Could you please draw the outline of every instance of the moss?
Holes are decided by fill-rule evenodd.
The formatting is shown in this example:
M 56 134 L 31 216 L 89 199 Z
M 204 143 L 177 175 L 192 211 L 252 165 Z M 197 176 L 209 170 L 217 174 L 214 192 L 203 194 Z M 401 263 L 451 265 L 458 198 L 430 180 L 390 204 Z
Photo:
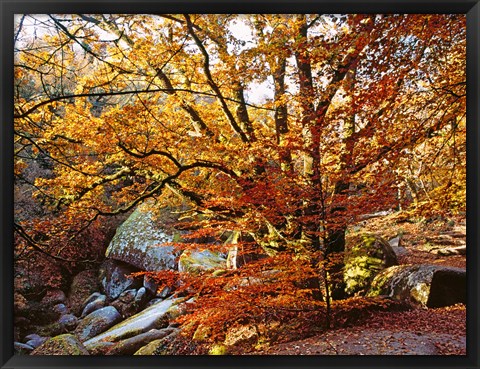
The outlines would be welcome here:
M 196 330 L 192 338 L 193 338 L 193 340 L 201 342 L 206 341 L 207 341 L 211 334 L 212 330 L 212 328 L 207 326 L 201 325 L 200 324 Z
M 361 236 L 363 241 L 364 246 L 368 247 L 372 247 L 374 244 L 376 240 L 376 238 L 374 235 L 370 234 L 364 234 Z
M 52 343 L 55 343 L 60 350 L 66 352 L 67 352 L 67 350 L 70 355 L 81 355 L 85 352 L 82 350 L 82 346 L 78 345 L 72 345 L 72 343 L 78 343 L 76 342 L 72 342 L 72 337 L 74 336 L 68 335 L 63 335 L 52 338 Z
M 113 340 L 114 341 L 121 339 L 125 339 L 133 337 L 138 335 L 144 332 L 144 328 L 142 327 L 131 327 L 133 328 L 123 330 L 121 336 L 115 331 L 115 332 L 116 333 L 111 336 L 106 335 L 104 338 L 105 340 L 109 341 Z M 123 326 L 123 322 L 114 326 L 113 328 L 117 329 Z M 126 327 L 129 324 L 125 324 Z
M 368 297 L 373 297 L 386 294 L 387 288 L 387 284 L 398 269 L 400 267 L 396 266 L 395 267 L 391 267 L 385 270 L 381 273 L 377 275 L 372 283 L 369 291 L 367 294 Z
M 175 233 L 174 231 L 172 242 L 177 243 L 184 242 L 184 241 L 181 235 L 177 230 Z
M 217 269 L 219 270 L 215 270 L 212 274 L 212 276 L 217 277 L 224 275 L 229 272 L 227 271 L 229 270 L 221 269 Z
M 142 347 L 133 354 L 134 355 L 155 355 L 157 351 L 159 351 L 164 343 L 166 341 L 163 339 L 159 339 L 153 341 Z
M 258 338 L 257 342 L 254 347 L 256 351 L 257 350 L 265 350 L 269 348 L 271 344 L 270 340 L 266 337 L 262 336 Z
M 42 345 L 37 348 L 32 354 L 35 355 L 90 355 L 86 349 L 80 342 L 76 337 L 70 334 L 64 334 L 52 338 L 48 340 Z
M 176 338 L 178 335 L 178 330 L 162 338 L 154 340 L 150 342 L 136 351 L 133 355 L 178 355 L 177 348 L 178 350 L 178 346 L 174 343 Z
M 359 292 L 365 291 L 369 286 L 375 275 L 386 267 L 397 263 L 396 258 L 390 246 L 385 240 L 378 236 L 371 234 L 361 234 L 354 238 L 349 242 L 351 246 L 348 251 L 345 257 L 344 279 L 345 285 L 345 292 L 350 295 Z
M 48 325 L 42 326 L 37 329 L 36 328 L 36 333 L 40 335 L 40 336 L 49 337 L 57 336 L 68 331 L 66 329 L 62 324 L 58 322 L 55 322 Z
M 410 290 L 410 295 L 417 301 L 427 301 L 429 297 L 430 291 L 430 287 L 428 284 L 424 283 L 420 283 L 416 285 Z
M 106 355 L 107 351 L 116 344 L 109 342 L 97 342 L 97 343 L 93 345 L 89 345 L 87 348 L 91 356 L 92 355 L 96 355 L 94 356 L 102 355 Z
M 434 276 L 443 267 L 431 265 L 403 265 L 401 266 L 391 267 L 377 275 L 372 283 L 368 296 L 387 295 L 395 299 L 408 301 L 424 306 L 428 306 L 428 302 L 431 298 L 432 280 Z M 443 287 L 446 283 L 442 283 Z
M 222 344 L 214 344 L 209 350 L 208 354 L 211 355 L 226 355 L 228 354 L 228 350 L 226 346 Z

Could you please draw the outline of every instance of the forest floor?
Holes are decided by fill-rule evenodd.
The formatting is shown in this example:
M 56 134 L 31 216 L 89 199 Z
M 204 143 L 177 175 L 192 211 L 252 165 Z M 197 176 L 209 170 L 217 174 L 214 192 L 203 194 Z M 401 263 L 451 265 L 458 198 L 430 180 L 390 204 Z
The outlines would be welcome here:
M 369 319 L 349 326 L 330 330 L 318 335 L 299 340 L 275 344 L 263 350 L 250 353 L 256 355 L 407 355 L 411 354 L 430 355 L 466 355 L 466 307 L 463 303 L 452 306 L 432 309 L 419 308 L 403 311 L 384 311 L 374 312 Z M 399 264 L 435 264 L 462 268 L 466 268 L 466 255 L 443 255 L 432 252 L 436 247 L 455 246 L 465 242 L 465 217 L 458 217 L 454 219 L 441 219 L 414 222 L 396 219 L 394 214 L 386 217 L 372 219 L 362 223 L 362 229 L 383 235 L 387 240 L 402 234 L 401 245 L 407 252 L 399 258 Z M 451 245 L 446 242 L 450 239 Z
M 417 309 L 401 312 L 378 312 L 372 315 L 370 320 L 361 324 L 328 331 L 322 334 L 299 340 L 281 343 L 272 346 L 265 350 L 251 353 L 257 355 L 420 355 L 466 355 L 466 310 L 465 305 L 459 304 L 454 306 L 432 309 Z

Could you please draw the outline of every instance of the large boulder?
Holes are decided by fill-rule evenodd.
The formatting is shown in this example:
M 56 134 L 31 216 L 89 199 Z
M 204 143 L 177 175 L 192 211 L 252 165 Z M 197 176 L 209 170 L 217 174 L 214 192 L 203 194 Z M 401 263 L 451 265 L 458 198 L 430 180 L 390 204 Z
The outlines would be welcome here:
M 121 315 L 115 308 L 111 306 L 107 306 L 91 313 L 81 320 L 74 332 L 80 340 L 83 342 L 105 331 L 121 320 Z
M 174 241 L 174 235 L 173 231 L 168 231 L 166 226 L 162 221 L 163 212 L 154 212 L 149 204 L 143 204 L 137 208 L 117 230 L 106 251 L 106 257 L 125 262 L 143 270 L 149 271 L 174 270 L 178 254 L 173 246 L 164 244 Z
M 187 272 L 191 274 L 199 274 L 203 272 L 208 270 L 221 269 L 225 269 L 227 261 L 220 253 L 208 250 L 198 251 L 185 250 L 181 255 L 178 261 L 178 272 Z
M 64 334 L 59 336 L 54 337 L 48 340 L 43 344 L 34 350 L 30 355 L 90 355 L 86 349 L 78 339 L 74 335 L 70 334 Z
M 387 295 L 394 299 L 407 301 L 426 307 L 440 307 L 466 302 L 466 269 L 434 265 L 423 265 L 408 265 L 394 266 L 384 270 L 375 277 L 367 294 L 369 296 Z
M 388 267 L 399 264 L 396 255 L 389 243 L 379 236 L 372 234 L 359 234 L 348 240 L 346 247 L 344 274 L 345 291 L 347 295 L 364 292 L 368 289 L 370 283 L 379 272 Z
M 113 343 L 148 331 L 152 329 L 157 329 L 164 328 L 168 325 L 167 312 L 177 301 L 179 299 L 167 299 L 151 306 L 137 314 L 132 316 L 102 333 L 84 342 L 85 347 L 92 352 L 100 352 L 104 349 L 106 350 L 111 347 Z
M 140 271 L 139 269 L 123 262 L 111 259 L 107 259 L 103 263 L 100 269 L 100 280 L 102 288 L 109 300 L 113 300 L 117 298 L 125 291 L 131 289 L 136 289 L 142 285 L 142 278 L 138 277 L 134 278 L 130 276 L 132 273 Z

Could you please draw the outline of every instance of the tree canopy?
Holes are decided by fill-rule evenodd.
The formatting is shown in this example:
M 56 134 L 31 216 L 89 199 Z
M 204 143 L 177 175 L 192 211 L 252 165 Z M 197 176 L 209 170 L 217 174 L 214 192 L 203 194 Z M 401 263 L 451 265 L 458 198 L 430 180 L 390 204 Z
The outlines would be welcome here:
M 64 247 L 93 224 L 113 215 L 126 213 L 148 200 L 156 207 L 183 206 L 183 227 L 193 230 L 195 236 L 219 237 L 226 232 L 238 232 L 238 245 L 257 247 L 293 272 L 291 260 L 306 259 L 304 268 L 313 268 L 319 260 L 344 249 L 345 229 L 363 216 L 379 211 L 403 210 L 425 214 L 465 211 L 466 145 L 466 18 L 458 14 L 343 14 L 253 15 L 217 14 L 156 14 L 140 15 L 19 15 L 15 32 L 15 85 L 14 118 L 16 206 L 15 221 L 17 252 L 31 247 L 67 261 L 84 253 Z M 22 205 L 25 198 L 34 198 L 31 208 Z

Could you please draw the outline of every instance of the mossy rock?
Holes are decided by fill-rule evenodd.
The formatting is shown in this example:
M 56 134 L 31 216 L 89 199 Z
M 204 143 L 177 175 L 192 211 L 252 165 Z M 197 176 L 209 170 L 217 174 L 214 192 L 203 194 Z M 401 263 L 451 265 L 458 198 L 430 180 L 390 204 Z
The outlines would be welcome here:
M 146 345 L 133 354 L 136 355 L 156 355 L 161 356 L 174 355 L 178 355 L 178 347 L 175 342 L 179 334 L 180 330 L 175 330 L 175 331 L 163 338 L 155 340 Z
M 187 304 L 193 303 L 196 299 L 194 297 L 190 298 L 186 297 L 181 297 L 183 298 L 178 298 L 172 306 L 168 309 L 165 316 L 166 320 L 170 322 L 181 316 L 186 314 L 187 312 Z
M 37 348 L 32 352 L 32 355 L 89 355 L 89 352 L 75 336 L 71 334 L 64 334 L 49 339 L 43 344 Z
M 119 260 L 134 266 L 142 270 L 151 271 L 171 270 L 175 269 L 175 264 L 178 253 L 172 245 L 165 245 L 168 243 L 174 241 L 174 230 L 167 225 L 165 220 L 173 215 L 166 209 L 156 209 L 149 203 L 144 203 L 137 208 L 117 230 L 106 251 L 105 256 L 112 259 Z
M 209 350 L 208 354 L 211 355 L 227 355 L 228 353 L 228 347 L 222 344 L 214 344 Z
M 395 252 L 387 241 L 381 237 L 377 235 L 365 233 L 356 236 L 347 241 L 347 249 L 344 260 L 345 264 L 343 273 L 344 277 L 345 289 L 346 294 L 350 296 L 357 293 L 362 293 L 366 291 L 374 277 L 381 271 L 388 267 L 399 264 Z
M 224 269 L 218 269 L 216 270 L 212 273 L 213 278 L 214 277 L 219 277 L 223 276 L 229 272 L 228 270 Z
M 408 265 L 394 266 L 386 269 L 377 275 L 372 282 L 369 290 L 367 296 L 372 296 L 386 295 L 396 300 L 405 301 L 425 307 L 439 307 L 452 305 L 458 303 L 466 303 L 466 272 L 464 269 L 434 265 L 420 264 L 422 265 Z
M 157 339 L 140 348 L 140 349 L 136 351 L 133 355 L 155 355 L 157 351 L 161 348 L 165 340 L 163 339 Z
M 95 356 L 106 355 L 109 349 L 113 347 L 116 344 L 112 342 L 95 342 L 97 343 L 88 346 L 87 348 L 90 354 L 90 355 Z

